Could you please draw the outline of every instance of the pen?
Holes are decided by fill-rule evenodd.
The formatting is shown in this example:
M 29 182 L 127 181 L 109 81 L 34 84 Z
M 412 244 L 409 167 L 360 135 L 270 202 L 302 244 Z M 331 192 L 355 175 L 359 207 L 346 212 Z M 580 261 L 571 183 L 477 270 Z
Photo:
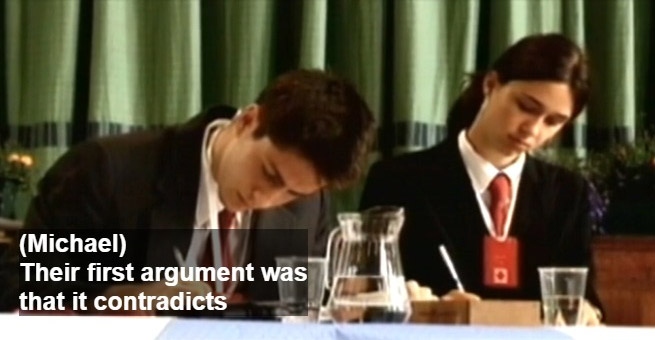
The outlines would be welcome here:
M 456 271 L 449 255 L 445 246 L 443 244 L 439 246 L 439 250 L 442 257 L 445 263 L 449 270 L 451 275 L 455 282 L 459 291 L 463 292 L 465 291 Z

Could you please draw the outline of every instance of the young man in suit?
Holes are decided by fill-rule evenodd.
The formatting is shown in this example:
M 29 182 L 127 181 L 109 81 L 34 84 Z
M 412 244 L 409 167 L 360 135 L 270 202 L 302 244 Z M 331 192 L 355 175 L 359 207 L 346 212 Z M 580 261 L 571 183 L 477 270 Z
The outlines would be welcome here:
M 503 299 L 541 299 L 537 266 L 584 266 L 592 268 L 586 297 L 595 305 L 599 305 L 593 286 L 593 270 L 590 245 L 591 237 L 586 182 L 576 174 L 532 157 L 528 153 L 551 141 L 564 126 L 578 115 L 586 104 L 588 93 L 586 62 L 582 51 L 572 42 L 559 34 L 527 36 L 503 53 L 487 73 L 476 75 L 451 110 L 449 118 L 449 137 L 435 147 L 377 163 L 370 171 L 361 202 L 361 209 L 380 204 L 392 204 L 406 207 L 406 221 L 400 240 L 403 268 L 408 279 L 415 280 L 438 294 L 444 294 L 454 288 L 454 282 L 439 252 L 439 245 L 446 245 L 465 289 L 484 298 Z M 589 304 L 585 310 L 585 324 L 596 324 L 600 320 Z
M 181 259 L 187 264 L 198 265 L 205 263 L 216 266 L 273 266 L 275 255 L 322 253 L 331 222 L 327 189 L 349 185 L 358 178 L 372 139 L 374 120 L 366 103 L 349 83 L 335 75 L 320 71 L 298 70 L 281 75 L 265 89 L 254 103 L 238 110 L 224 106 L 214 107 L 183 124 L 156 131 L 109 137 L 88 141 L 71 149 L 51 168 L 40 183 L 38 195 L 34 198 L 25 221 L 25 230 L 40 228 L 131 229 L 195 229 L 187 238 L 152 241 L 143 247 L 143 262 L 150 266 L 178 266 Z M 173 296 L 184 290 L 199 296 L 215 290 L 234 300 L 271 300 L 277 297 L 276 287 L 258 282 L 207 283 L 201 282 L 185 282 L 171 287 L 162 282 L 93 285 L 81 288 L 90 296 L 133 296 L 142 293 L 146 295 Z M 295 240 L 283 232 L 265 233 L 265 229 L 303 229 L 307 238 Z M 232 233 L 219 235 L 211 230 L 238 230 Z

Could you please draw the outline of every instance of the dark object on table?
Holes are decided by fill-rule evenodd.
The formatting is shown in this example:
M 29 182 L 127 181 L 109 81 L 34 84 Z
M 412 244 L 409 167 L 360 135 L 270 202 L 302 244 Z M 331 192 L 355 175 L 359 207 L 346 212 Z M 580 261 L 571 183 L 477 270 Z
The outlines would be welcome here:
M 288 309 L 289 306 L 278 301 L 263 301 L 261 302 L 254 302 L 234 304 L 228 304 L 228 309 L 221 311 L 198 310 L 182 311 L 162 311 L 157 313 L 158 316 L 170 316 L 194 318 L 208 318 L 229 319 L 266 320 L 275 320 L 282 316 L 297 315 L 306 315 L 307 311 L 294 313 L 300 309 Z

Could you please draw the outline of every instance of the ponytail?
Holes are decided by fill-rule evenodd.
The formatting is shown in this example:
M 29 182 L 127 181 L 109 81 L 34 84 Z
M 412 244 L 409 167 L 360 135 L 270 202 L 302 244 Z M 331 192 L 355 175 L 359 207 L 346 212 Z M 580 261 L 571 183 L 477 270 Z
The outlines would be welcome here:
M 482 89 L 485 76 L 485 73 L 476 73 L 470 75 L 467 87 L 465 89 L 455 101 L 449 110 L 446 124 L 448 137 L 455 137 L 461 130 L 466 129 L 472 124 L 475 119 L 484 99 L 484 94 Z

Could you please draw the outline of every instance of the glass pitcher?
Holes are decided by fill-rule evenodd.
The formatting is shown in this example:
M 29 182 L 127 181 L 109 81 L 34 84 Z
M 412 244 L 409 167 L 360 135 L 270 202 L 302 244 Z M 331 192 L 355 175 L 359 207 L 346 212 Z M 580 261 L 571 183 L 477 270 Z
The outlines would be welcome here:
M 411 309 L 401 265 L 398 238 L 404 222 L 404 209 L 393 206 L 377 206 L 360 213 L 343 213 L 338 215 L 340 226 L 332 231 L 328 240 L 328 249 L 327 256 L 329 272 L 327 286 L 331 288 L 327 308 L 334 322 L 404 322 L 410 317 Z

